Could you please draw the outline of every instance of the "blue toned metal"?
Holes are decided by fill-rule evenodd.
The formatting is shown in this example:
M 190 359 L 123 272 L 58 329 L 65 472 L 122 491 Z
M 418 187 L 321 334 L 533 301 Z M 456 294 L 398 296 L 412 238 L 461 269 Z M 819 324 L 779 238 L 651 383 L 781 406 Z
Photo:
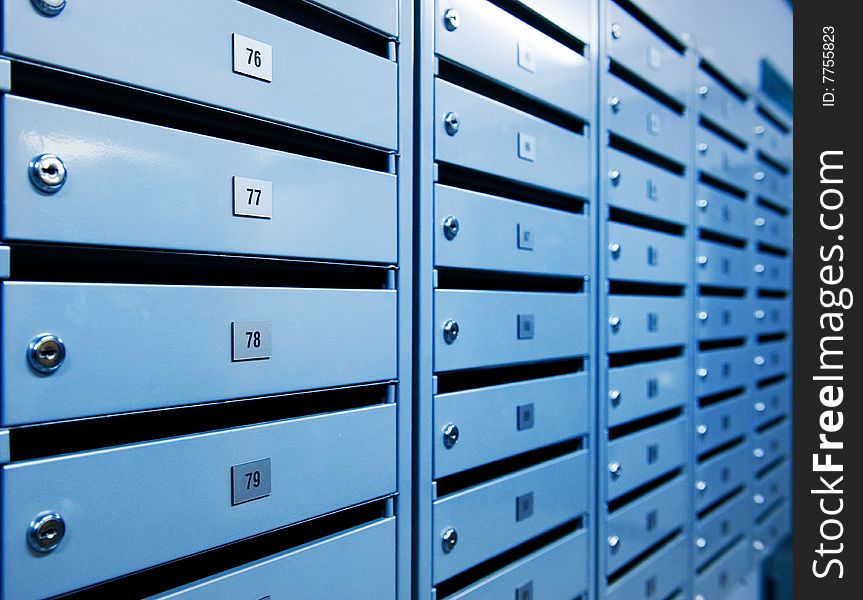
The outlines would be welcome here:
M 51 19 L 35 12 L 29 2 L 7 0 L 3 2 L 3 54 L 72 70 L 232 110 L 389 149 L 397 149 L 397 62 L 349 45 L 240 2 L 195 0 L 181 4 L 165 0 L 154 0 L 145 4 L 121 3 L 103 0 L 80 3 Z M 257 43 L 270 46 L 272 57 L 263 56 L 261 68 L 271 65 L 271 81 L 234 72 L 231 62 L 254 70 L 256 63 L 245 56 L 245 46 L 239 46 L 240 56 L 235 55 L 231 37 L 235 34 Z
M 639 295 L 617 295 L 608 297 L 608 352 L 622 352 L 687 344 L 689 330 L 680 315 L 687 315 L 688 303 L 685 298 L 674 297 L 670 298 Z
M 396 600 L 396 547 L 395 540 L 396 518 L 390 517 L 300 547 L 214 576 L 153 597 L 152 600 L 211 600 L 215 598 L 270 598 L 274 600 L 284 600 L 295 598 L 300 589 L 304 600 L 331 600 L 335 598 L 348 598 L 360 600 Z
M 611 368 L 608 372 L 608 391 L 605 397 L 600 396 L 600 402 L 608 402 L 608 427 L 613 427 L 652 414 L 660 412 L 685 404 L 689 391 L 690 369 L 689 361 L 683 357 L 668 360 L 652 361 L 642 364 Z
M 754 178 L 755 169 L 750 158 L 743 149 L 731 142 L 729 138 L 722 136 L 700 124 L 696 129 L 696 167 L 711 176 L 731 185 L 746 185 L 747 181 Z
M 410 35 L 410 28 L 399 27 L 400 9 L 410 15 L 410 3 L 403 0 L 311 0 L 315 3 L 360 21 L 374 28 L 395 38 L 401 30 L 401 41 L 402 45 L 406 40 L 405 35 Z
M 696 410 L 696 453 L 700 455 L 722 445 L 747 435 L 750 424 L 750 414 L 751 398 L 747 395 L 742 395 Z
M 741 490 L 729 501 L 700 521 L 696 521 L 694 532 L 696 567 L 701 568 L 737 538 L 750 533 L 747 518 L 751 511 L 751 498 L 745 490 Z
M 696 593 L 696 598 L 700 597 L 706 600 L 714 598 L 723 598 L 729 595 L 740 583 L 749 571 L 752 561 L 752 549 L 747 539 L 740 539 L 734 547 L 726 551 L 718 561 L 710 565 L 707 569 L 696 576 L 694 588 Z
M 750 208 L 745 200 L 733 195 L 700 183 L 696 188 L 696 224 L 704 229 L 735 237 L 744 236 L 751 231 Z
M 526 6 L 535 12 L 558 26 L 576 38 L 590 45 L 595 36 L 595 30 L 596 16 L 594 2 L 590 0 L 516 0 L 521 4 Z
M 724 286 L 738 289 L 747 287 L 748 282 L 752 271 L 749 260 L 749 255 L 745 250 L 731 246 L 710 241 L 699 240 L 696 244 L 696 254 L 695 258 L 696 270 L 696 276 L 698 283 L 703 284 Z
M 699 396 L 704 396 L 728 390 L 748 384 L 754 369 L 753 355 L 752 350 L 745 348 L 724 349 L 701 352 L 696 359 L 696 382 L 695 393 Z
M 748 335 L 752 329 L 756 320 L 753 315 L 751 302 L 745 298 L 711 297 L 703 296 L 697 299 L 696 325 L 695 329 L 699 340 L 703 340 L 744 337 Z
M 687 258 L 687 240 L 679 236 L 671 235 L 619 223 L 610 222 L 608 226 L 609 252 L 610 257 L 608 269 L 608 278 L 624 281 L 648 281 L 660 283 L 685 285 L 688 281 L 689 271 L 689 262 Z
M 701 510 L 738 487 L 746 484 L 751 470 L 751 450 L 748 444 L 741 442 L 732 449 L 697 465 L 695 469 L 695 500 L 696 510 Z
M 8 598 L 44 598 L 175 559 L 391 493 L 396 492 L 396 406 L 392 404 L 335 413 L 12 464 L 2 467 L 3 513 L 2 517 L 3 595 Z M 231 499 L 230 467 L 265 458 L 271 458 L 272 490 L 269 496 L 234 506 Z M 66 522 L 67 534 L 55 551 L 37 557 L 28 549 L 24 533 L 31 518 L 46 510 L 58 511 Z
M 685 588 L 690 575 L 686 567 L 688 550 L 686 540 L 679 539 L 672 544 L 663 548 L 648 558 L 611 585 L 603 597 L 609 600 L 651 600 L 655 597 L 666 598 L 673 594 L 678 590 Z
M 720 126 L 741 140 L 746 140 L 752 135 L 755 125 L 754 115 L 746 100 L 741 98 L 724 83 L 719 81 L 706 71 L 700 68 L 695 70 L 695 81 L 696 101 L 693 109 L 699 111 L 714 123 Z
M 145 409 L 394 379 L 396 375 L 396 291 L 315 289 L 7 282 L 2 285 L 3 424 L 19 424 Z M 271 324 L 272 348 L 269 359 L 232 361 L 232 323 L 263 322 Z M 29 341 L 42 332 L 59 336 L 66 345 L 65 363 L 48 377 L 33 372 L 25 359 Z M 352 360 L 361 355 L 367 360 Z
M 609 185 L 605 187 L 607 205 L 666 220 L 679 225 L 688 224 L 690 217 L 690 207 L 679 199 L 689 196 L 689 183 L 686 178 L 666 170 L 626 153 L 607 147 L 605 151 L 607 169 L 600 171 L 608 179 Z
M 78 110 L 7 95 L 2 99 L 4 119 L 3 238 L 7 240 L 101 245 L 373 262 L 396 264 L 396 176 Z M 27 164 L 34 156 L 48 151 L 63 159 L 68 171 L 68 183 L 58 192 L 47 196 L 30 184 L 25 174 Z M 261 202 L 243 187 L 237 199 L 232 182 L 235 177 L 262 180 L 271 184 L 271 218 L 252 218 L 235 215 L 235 200 L 244 205 Z

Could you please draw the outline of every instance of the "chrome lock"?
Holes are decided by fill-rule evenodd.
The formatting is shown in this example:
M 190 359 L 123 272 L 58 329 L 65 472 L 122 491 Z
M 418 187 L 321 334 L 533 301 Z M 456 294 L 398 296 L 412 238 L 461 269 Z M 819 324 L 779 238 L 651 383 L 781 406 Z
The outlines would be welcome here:
M 454 423 L 450 423 L 445 425 L 442 432 L 443 434 L 443 440 L 444 446 L 448 449 L 452 448 L 459 440 L 459 429 Z
M 703 436 L 707 434 L 708 430 L 708 428 L 706 424 L 700 424 L 696 426 L 696 431 L 698 435 Z
M 621 255 L 622 249 L 621 244 L 614 242 L 609 245 L 609 250 L 613 258 L 617 258 Z
M 702 142 L 697 145 L 697 149 L 699 153 L 704 154 L 708 152 L 709 147 L 707 143 Z
M 460 17 L 458 13 L 455 9 L 449 8 L 444 11 L 443 17 L 444 25 L 448 31 L 455 31 L 460 25 Z
M 622 35 L 622 30 L 621 26 L 617 23 L 613 23 L 611 27 L 611 35 L 613 39 L 619 39 Z
M 700 480 L 695 483 L 695 489 L 700 492 L 701 492 L 705 491 L 707 487 L 707 483 L 703 480 Z
M 50 374 L 57 370 L 62 364 L 65 358 L 65 346 L 61 339 L 51 334 L 42 334 L 33 339 L 29 344 L 27 356 L 29 364 L 33 370 L 43 374 Z
M 615 478 L 619 477 L 622 472 L 622 466 L 618 461 L 614 461 L 608 464 L 608 469 L 611 475 Z
M 707 311 L 700 311 L 697 315 L 698 319 L 703 322 L 707 320 L 709 315 Z
M 699 378 L 703 379 L 707 377 L 708 373 L 708 372 L 707 368 L 702 367 L 697 369 L 696 373 Z
M 619 171 L 615 169 L 610 171 L 608 175 L 613 185 L 618 185 L 620 181 L 621 175 Z
M 608 321 L 612 331 L 616 332 L 620 329 L 622 322 L 620 317 L 616 316 L 611 316 Z
M 696 206 L 700 209 L 704 210 L 707 209 L 708 205 L 708 200 L 704 199 L 698 199 L 696 202 Z
M 620 403 L 622 394 L 619 389 L 613 389 L 609 391 L 608 396 L 613 406 L 618 406 Z
M 696 263 L 700 266 L 706 266 L 708 262 L 708 257 L 706 256 L 701 255 L 696 258 Z
M 703 97 L 708 95 L 709 90 L 708 86 L 701 85 L 697 90 L 698 95 L 702 96 Z
M 762 217 L 757 217 L 754 221 L 755 226 L 759 228 L 763 228 L 766 224 L 766 220 Z
M 612 535 L 608 537 L 608 544 L 610 548 L 615 549 L 619 546 L 620 540 L 619 536 L 615 535 Z
M 55 16 L 62 12 L 66 5 L 66 0 L 32 0 L 32 3 L 36 9 L 45 15 L 51 17 Z
M 764 319 L 766 315 L 765 311 L 764 311 L 760 309 L 755 309 L 754 314 L 755 319 L 759 320 L 763 320 Z
M 755 127 L 754 131 L 755 135 L 760 136 L 764 134 L 766 130 L 765 126 L 761 125 L 759 125 Z
M 764 458 L 765 454 L 765 452 L 763 448 L 758 447 L 753 450 L 753 455 L 756 459 L 760 459 Z
M 443 552 L 448 554 L 454 550 L 458 542 L 458 535 L 455 529 L 451 528 L 447 528 L 442 534 L 442 544 Z
M 698 537 L 695 541 L 695 545 L 700 549 L 702 549 L 706 547 L 707 546 L 707 542 L 706 538 L 702 537 Z
M 28 540 L 31 547 L 36 551 L 42 553 L 50 552 L 57 548 L 65 534 L 65 524 L 63 519 L 58 513 L 52 512 L 46 512 L 38 515 L 29 525 Z
M 444 126 L 446 131 L 448 135 L 453 136 L 458 132 L 460 125 L 460 120 L 456 112 L 449 111 L 444 117 Z
M 613 113 L 618 113 L 621 108 L 621 102 L 620 98 L 616 96 L 612 96 L 608 101 L 610 107 Z
M 760 552 L 764 551 L 766 547 L 765 545 L 761 540 L 755 539 L 752 543 L 753 547 L 756 551 Z
M 451 344 L 455 342 L 459 334 L 459 326 L 457 322 L 453 320 L 447 320 L 443 327 L 443 333 L 444 339 L 447 344 Z
M 753 500 L 756 505 L 763 505 L 766 501 L 763 495 L 759 494 L 755 494 L 753 497 Z
M 759 401 L 754 404 L 754 409 L 758 412 L 762 412 L 762 413 L 766 411 L 766 405 L 762 402 Z
M 42 154 L 33 158 L 29 164 L 29 174 L 31 182 L 36 188 L 45 193 L 57 193 L 63 186 L 67 177 L 67 171 L 64 163 L 59 157 L 53 154 Z
M 445 237 L 449 240 L 453 240 L 457 236 L 459 232 L 460 226 L 458 219 L 453 216 L 447 216 L 443 222 L 443 229 Z

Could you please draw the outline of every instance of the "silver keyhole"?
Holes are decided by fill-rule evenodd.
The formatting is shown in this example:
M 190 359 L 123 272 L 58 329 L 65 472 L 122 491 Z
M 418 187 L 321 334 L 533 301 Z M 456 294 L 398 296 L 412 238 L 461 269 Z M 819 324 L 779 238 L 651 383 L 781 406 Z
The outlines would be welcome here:
M 460 17 L 457 11 L 451 8 L 445 10 L 443 17 L 445 27 L 449 31 L 455 31 L 460 25 Z
M 57 370 L 62 364 L 65 358 L 65 346 L 61 339 L 51 334 L 42 334 L 33 339 L 29 345 L 27 355 L 31 368 L 40 373 L 45 374 L 50 374 Z
M 622 393 L 617 389 L 613 389 L 609 391 L 608 395 L 610 402 L 611 400 L 612 405 L 616 406 L 620 404 Z
M 620 98 L 616 96 L 612 96 L 608 102 L 612 112 L 617 113 L 621 110 L 621 102 Z
M 615 169 L 614 169 L 610 171 L 608 175 L 613 185 L 618 185 L 620 181 L 621 175 L 619 171 Z
M 621 318 L 617 316 L 611 316 L 608 321 L 611 328 L 615 332 L 619 330 L 622 324 Z
M 615 549 L 619 546 L 620 540 L 619 536 L 615 535 L 612 535 L 608 537 L 608 544 L 610 548 Z
M 442 546 L 444 553 L 448 553 L 452 552 L 455 548 L 458 542 L 458 535 L 456 530 L 452 528 L 447 528 L 442 534 Z
M 622 249 L 621 244 L 614 242 L 609 245 L 609 250 L 613 258 L 617 258 L 621 255 Z
M 759 228 L 763 228 L 766 224 L 766 220 L 762 217 L 757 217 L 754 222 L 755 226 Z
M 622 468 L 621 464 L 617 461 L 612 461 L 614 462 L 609 463 L 608 468 L 609 471 L 614 478 L 616 478 L 620 476 L 622 472 Z
M 444 339 L 447 344 L 451 344 L 455 342 L 459 334 L 459 326 L 457 322 L 453 320 L 449 320 L 444 323 L 443 329 L 443 333 Z
M 708 262 L 708 257 L 706 256 L 701 255 L 696 258 L 696 263 L 701 266 L 706 266 Z
M 448 135 L 453 136 L 458 132 L 460 125 L 460 120 L 456 112 L 449 111 L 444 117 L 444 126 L 446 131 Z
M 66 5 L 66 0 L 31 0 L 34 7 L 45 15 L 52 17 L 57 15 L 62 12 Z
M 29 174 L 31 182 L 36 188 L 46 193 L 55 193 L 63 187 L 67 177 L 67 171 L 64 163 L 59 157 L 53 154 L 42 154 L 33 158 L 29 164 Z
M 766 175 L 763 171 L 758 171 L 753 174 L 753 179 L 756 181 L 762 181 L 765 179 Z
M 448 449 L 452 448 L 458 441 L 459 437 L 459 429 L 454 423 L 450 423 L 445 425 L 442 432 L 443 434 L 443 440 L 444 446 Z
M 707 377 L 708 373 L 708 369 L 703 367 L 697 369 L 696 373 L 699 378 L 703 379 Z
M 613 23 L 611 27 L 611 34 L 613 39 L 619 39 L 622 35 L 622 30 L 621 26 L 617 23 Z
M 696 428 L 696 433 L 697 431 L 698 435 L 703 436 L 707 434 L 708 430 L 708 428 L 706 424 L 698 424 Z
M 754 314 L 755 319 L 759 320 L 763 320 L 764 319 L 766 315 L 765 311 L 764 311 L 760 309 L 755 309 Z
M 696 546 L 700 549 L 704 548 L 707 546 L 707 542 L 706 538 L 702 537 L 698 537 L 695 542 Z
M 445 237 L 449 240 L 453 240 L 457 236 L 459 232 L 460 226 L 458 219 L 453 216 L 447 216 L 443 222 L 443 229 Z
M 754 131 L 755 135 L 760 136 L 764 134 L 766 130 L 764 126 L 763 125 L 759 125 L 755 127 Z
M 707 320 L 709 315 L 707 311 L 699 311 L 698 315 L 697 316 L 699 320 L 703 322 Z
M 28 541 L 31 547 L 36 551 L 42 553 L 50 552 L 57 548 L 65 534 L 65 524 L 63 519 L 58 513 L 52 512 L 46 512 L 39 515 L 30 523 L 28 531 Z
M 710 89 L 706 86 L 700 86 L 697 90 L 698 95 L 703 96 L 707 96 Z
M 754 409 L 758 412 L 765 412 L 766 408 L 766 405 L 762 402 L 758 401 L 760 402 L 755 402 L 754 407 Z
M 708 200 L 704 199 L 698 199 L 696 202 L 696 206 L 700 209 L 704 210 L 708 208 L 709 202 L 708 204 Z
M 702 142 L 697 145 L 697 149 L 699 153 L 704 154 L 708 152 L 709 147 L 707 143 Z
M 703 480 L 700 480 L 695 483 L 695 489 L 700 492 L 701 492 L 705 491 L 707 487 L 707 483 Z

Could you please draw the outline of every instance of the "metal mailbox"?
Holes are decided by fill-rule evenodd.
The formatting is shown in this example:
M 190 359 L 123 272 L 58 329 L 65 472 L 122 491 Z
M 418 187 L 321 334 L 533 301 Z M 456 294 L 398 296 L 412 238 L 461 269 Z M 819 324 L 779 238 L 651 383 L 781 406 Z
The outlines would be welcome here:
M 749 227 L 749 208 L 744 200 L 704 184 L 698 184 L 696 202 L 696 222 L 700 227 L 735 237 L 747 237 L 747 231 Z
M 688 301 L 684 298 L 677 298 L 634 295 L 630 296 L 608 296 L 608 303 L 608 352 L 629 351 L 639 349 L 681 345 L 686 343 L 688 332 L 687 307 Z
M 657 232 L 619 223 L 608 222 L 608 234 L 609 246 L 608 275 L 610 279 L 677 284 L 686 284 L 688 280 L 688 241 L 683 237 Z
M 607 2 L 607 16 L 606 47 L 609 56 L 646 81 L 658 87 L 684 105 L 688 95 L 690 73 L 686 58 L 618 5 L 612 2 Z
M 3 597 L 41 598 L 72 590 L 284 526 L 394 492 L 396 488 L 396 405 L 390 404 L 302 418 L 10 464 L 2 468 L 3 511 L 2 515 Z M 53 552 L 37 554 L 27 545 L 27 525 L 45 511 L 55 511 L 64 519 L 66 534 Z M 233 467 L 269 459 L 260 470 L 260 483 L 268 491 L 238 504 L 232 490 Z M 134 535 L 116 535 L 130 530 L 130 519 L 134 519 Z
M 590 246 L 589 219 L 584 215 L 537 206 L 480 193 L 442 185 L 435 185 L 435 264 L 440 267 L 476 269 L 572 277 L 583 277 L 589 272 Z
M 542 102 L 585 119 L 590 118 L 591 66 L 588 59 L 486 0 L 438 0 L 435 36 L 435 50 L 438 55 L 492 78 L 509 87 L 516 88 Z
M 700 511 L 730 492 L 744 484 L 749 478 L 751 471 L 751 452 L 749 446 L 745 443 L 740 443 L 732 449 L 715 456 L 696 466 L 695 495 L 695 502 L 696 510 Z
M 434 402 L 434 422 L 436 442 L 434 451 L 435 477 L 438 478 L 544 446 L 575 438 L 588 433 L 590 406 L 589 375 L 585 372 L 571 374 L 436 395 Z M 443 433 L 453 427 L 458 431 L 454 441 Z
M 709 451 L 735 439 L 745 434 L 750 427 L 750 410 L 751 400 L 747 394 L 722 401 L 697 411 L 696 416 L 696 452 L 701 453 Z
M 756 161 L 756 167 L 753 176 L 754 183 L 752 188 L 755 193 L 761 196 L 775 201 L 783 206 L 790 207 L 792 192 L 792 182 L 791 177 L 787 174 L 775 169 L 772 165 L 767 164 L 762 161 Z
M 729 593 L 733 590 L 750 570 L 752 554 L 747 540 L 743 539 L 730 549 L 716 562 L 711 565 L 703 572 L 697 575 L 695 581 L 695 592 L 706 600 L 710 600 L 728 597 Z
M 2 358 L 5 371 L 2 383 L 2 424 L 11 425 L 265 395 L 358 383 L 393 380 L 396 376 L 396 292 L 392 290 L 360 290 L 61 283 L 9 282 L 2 283 Z M 36 355 L 47 336 L 59 339 L 59 349 L 52 347 L 53 372 L 44 373 Z
M 791 342 L 786 339 L 761 345 L 756 348 L 753 359 L 755 372 L 755 376 L 760 379 L 782 374 L 787 372 L 791 369 L 792 359 Z
M 687 445 L 687 435 L 686 418 L 678 417 L 670 421 L 610 442 L 608 446 L 608 499 L 611 500 L 661 475 L 679 467 L 684 463 Z
M 435 159 L 558 192 L 584 198 L 590 197 L 589 159 L 589 144 L 586 137 L 439 79 L 435 81 L 435 104 L 438 121 L 435 128 Z
M 757 298 L 754 302 L 753 318 L 754 318 L 757 333 L 779 333 L 791 331 L 792 323 L 791 318 L 792 304 L 790 298 Z
M 752 266 L 755 273 L 755 282 L 759 287 L 777 290 L 786 290 L 791 287 L 792 279 L 792 263 L 789 256 L 782 257 L 760 253 L 755 256 L 755 264 Z
M 376 0 L 360 2 L 353 0 L 314 0 L 319 4 L 336 11 L 346 16 L 363 22 L 380 31 L 395 37 L 398 32 L 398 11 L 399 5 L 397 0 Z
M 756 240 L 784 249 L 789 249 L 792 242 L 792 223 L 790 217 L 760 206 L 755 206 L 753 210 L 753 218 L 752 237 Z
M 696 312 L 697 332 L 700 340 L 743 337 L 747 335 L 752 328 L 753 318 L 750 300 L 743 298 L 734 298 L 703 296 L 698 298 L 698 308 Z
M 758 558 L 763 558 L 769 556 L 787 533 L 790 532 L 792 526 L 791 511 L 790 507 L 786 502 L 779 507 L 764 522 L 757 524 L 753 539 L 753 547 Z
M 741 386 L 746 386 L 753 372 L 753 363 L 752 352 L 745 348 L 734 348 L 708 351 L 697 354 L 696 381 L 696 391 L 699 396 L 704 396 Z
M 687 564 L 687 547 L 684 539 L 677 539 L 643 562 L 609 587 L 607 593 L 608 600 L 654 600 L 658 598 L 669 598 L 685 587 L 687 579 L 686 569 L 682 566 Z
M 584 294 L 545 292 L 526 292 L 451 290 L 435 291 L 435 317 L 434 366 L 436 371 L 441 371 L 583 356 L 587 354 L 590 337 L 588 327 L 588 297 Z
M 689 393 L 688 360 L 684 357 L 608 369 L 608 426 L 613 427 L 647 415 L 676 407 L 686 402 Z
M 754 414 L 754 425 L 757 427 L 774 419 L 779 416 L 790 413 L 791 409 L 791 383 L 787 378 L 778 383 L 755 391 L 753 404 Z
M 635 157 L 609 147 L 605 149 L 609 170 L 607 174 L 606 197 L 609 206 L 645 214 L 678 224 L 687 224 L 689 220 L 689 210 L 687 203 L 690 194 L 687 180 L 671 171 L 667 171 Z
M 700 568 L 736 537 L 748 533 L 749 529 L 749 523 L 745 516 L 751 512 L 749 496 L 743 492 L 738 495 L 700 521 L 695 521 L 695 542 L 696 565 Z
M 541 15 L 581 41 L 586 43 L 590 41 L 591 32 L 590 27 L 592 15 L 592 5 L 590 0 L 516 0 L 521 4 Z
M 607 126 L 611 130 L 641 145 L 682 164 L 688 163 L 689 159 L 688 143 L 689 137 L 689 126 L 687 117 L 648 96 L 637 88 L 614 76 L 605 77 L 605 99 L 603 112 Z
M 590 549 L 588 531 L 579 530 L 513 563 L 460 592 L 448 597 L 452 600 L 490 600 L 514 596 L 518 600 L 531 600 L 540 598 L 550 600 L 569 600 L 580 596 L 587 590 Z
M 214 598 L 270 598 L 276 600 L 287 600 L 298 590 L 302 590 L 302 598 L 310 600 L 329 600 L 335 598 L 352 598 L 370 600 L 396 600 L 395 517 L 389 517 L 302 546 L 155 596 L 150 600 L 208 600 Z
M 435 501 L 433 511 L 434 552 L 433 557 L 433 576 L 435 582 L 440 582 L 531 538 L 577 517 L 588 510 L 589 466 L 587 451 L 581 450 L 494 480 Z
M 673 481 L 639 499 L 609 516 L 607 528 L 607 573 L 612 574 L 654 544 L 675 530 L 684 527 L 688 505 L 687 495 L 689 484 L 685 477 L 679 476 Z
M 752 485 L 751 495 L 756 513 L 761 513 L 769 509 L 780 500 L 791 495 L 791 464 L 787 460 L 774 467 L 760 478 L 756 478 Z
M 7 0 L 3 1 L 3 53 L 164 93 L 390 149 L 397 149 L 397 66 L 394 61 L 365 51 L 243 3 L 229 1 L 214 11 L 207 0 L 192 0 L 180 4 L 166 0 L 152 0 L 144 4 L 120 3 L 104 0 L 79 3 L 49 19 L 26 2 Z M 377 3 L 362 3 L 373 12 Z M 130 53 L 139 58 L 129 61 Z
M 727 183 L 746 188 L 746 182 L 752 179 L 755 171 L 751 159 L 744 150 L 703 126 L 698 126 L 696 130 L 696 166 L 703 171 Z
M 700 112 L 741 140 L 749 140 L 755 123 L 749 106 L 739 96 L 702 69 L 696 69 L 695 76 L 697 107 Z
M 2 233 L 4 240 L 97 245 L 374 262 L 392 264 L 396 262 L 396 175 L 392 175 L 12 96 L 2 97 L 4 159 Z M 56 155 L 66 167 L 66 182 L 56 193 L 46 194 L 32 185 L 26 174 L 31 160 L 46 153 Z
M 756 112 L 753 133 L 754 133 L 755 145 L 771 157 L 786 165 L 790 165 L 792 161 L 792 141 L 790 133 L 783 131 L 774 123 L 759 112 Z
M 696 244 L 696 276 L 698 283 L 702 284 L 732 287 L 746 287 L 752 279 L 752 272 L 749 255 L 745 250 L 735 247 L 710 241 L 698 240 Z
M 756 435 L 753 444 L 752 450 L 754 459 L 753 464 L 756 472 L 791 454 L 791 423 L 787 420 L 784 421 Z

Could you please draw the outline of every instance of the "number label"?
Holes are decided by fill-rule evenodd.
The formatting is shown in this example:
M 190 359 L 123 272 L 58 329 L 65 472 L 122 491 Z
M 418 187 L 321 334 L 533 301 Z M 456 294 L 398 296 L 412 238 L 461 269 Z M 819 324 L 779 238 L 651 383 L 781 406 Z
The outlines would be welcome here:
M 272 46 L 236 33 L 232 35 L 233 47 L 233 72 L 266 82 L 272 82 Z
M 231 467 L 232 492 L 232 506 L 269 496 L 271 492 L 271 458 L 267 458 L 234 466 Z
M 267 219 L 272 219 L 272 182 L 235 176 L 233 180 L 233 216 Z
M 271 321 L 266 321 L 232 322 L 232 362 L 269 359 L 271 355 Z

